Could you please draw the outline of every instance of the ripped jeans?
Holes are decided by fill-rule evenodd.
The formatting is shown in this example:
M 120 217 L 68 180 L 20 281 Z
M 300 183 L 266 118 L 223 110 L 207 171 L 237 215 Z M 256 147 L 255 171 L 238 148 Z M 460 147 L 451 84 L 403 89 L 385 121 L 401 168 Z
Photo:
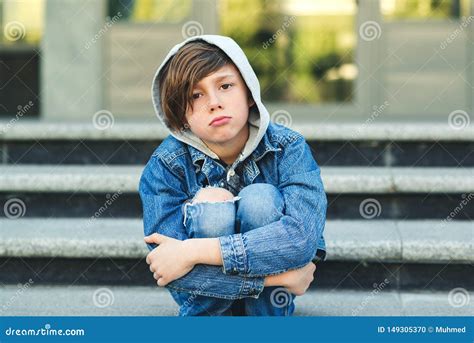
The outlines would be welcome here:
M 284 205 L 283 197 L 275 186 L 263 183 L 256 183 L 243 188 L 236 197 L 228 201 L 188 203 L 184 206 L 184 219 L 187 232 L 189 238 L 212 238 L 229 235 L 236 233 L 243 233 L 261 227 L 278 220 L 283 215 Z M 179 315 L 184 316 L 229 316 L 236 315 L 259 316 L 289 316 L 293 314 L 295 306 L 294 301 L 295 296 L 280 287 L 265 287 L 258 298 L 248 297 L 236 300 L 230 300 L 203 296 L 169 289 L 171 294 L 180 307 Z M 206 285 L 196 285 L 196 288 L 201 287 Z

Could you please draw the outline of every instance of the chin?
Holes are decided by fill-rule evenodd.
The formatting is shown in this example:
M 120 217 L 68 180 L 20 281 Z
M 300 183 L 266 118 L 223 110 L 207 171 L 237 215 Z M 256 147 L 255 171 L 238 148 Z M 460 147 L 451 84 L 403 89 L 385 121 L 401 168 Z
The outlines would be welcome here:
M 206 140 L 217 144 L 221 144 L 226 143 L 237 137 L 237 134 L 235 133 L 229 133 L 227 134 L 213 135 L 203 138 Z
M 211 139 L 207 140 L 215 144 L 224 144 L 230 142 L 235 137 L 224 137 L 226 138 L 221 137 L 219 138 Z

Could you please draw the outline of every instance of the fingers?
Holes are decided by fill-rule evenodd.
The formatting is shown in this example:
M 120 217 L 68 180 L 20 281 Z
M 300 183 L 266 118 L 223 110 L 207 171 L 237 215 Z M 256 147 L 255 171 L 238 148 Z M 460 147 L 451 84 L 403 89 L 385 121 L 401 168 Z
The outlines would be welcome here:
M 146 243 L 150 243 L 161 244 L 166 238 L 166 236 L 156 233 L 152 233 L 154 234 L 144 237 L 144 239 Z
M 153 277 L 156 281 L 157 279 L 157 285 L 161 287 L 165 286 L 170 282 L 167 282 L 165 278 L 157 272 L 155 272 L 153 273 Z
M 150 243 L 154 243 L 154 241 L 156 237 L 159 234 L 155 233 L 154 234 L 147 236 L 144 237 L 145 242 Z
M 166 286 L 168 283 L 160 274 L 157 269 L 156 264 L 157 263 L 153 264 L 152 261 L 151 254 L 156 250 L 154 250 L 148 254 L 146 258 L 146 262 L 149 266 L 149 270 L 153 273 L 153 278 L 157 281 L 157 285 L 161 287 Z M 144 237 L 145 242 L 150 243 L 162 244 L 164 241 L 167 237 L 166 236 L 155 233 L 151 235 Z
M 148 252 L 146 259 L 146 263 L 150 265 L 152 262 L 152 257 L 153 251 L 149 253 Z
M 157 285 L 161 287 L 166 286 L 168 283 L 153 265 L 149 265 L 151 266 L 149 268 L 153 275 L 153 277 L 156 281 L 157 279 Z
M 158 279 L 157 284 L 158 286 L 162 287 L 167 285 L 169 283 L 162 277 Z
M 167 283 L 163 276 L 158 273 L 159 272 L 155 272 L 153 273 L 153 277 L 156 281 L 157 279 L 157 285 L 161 287 L 166 286 L 168 282 Z

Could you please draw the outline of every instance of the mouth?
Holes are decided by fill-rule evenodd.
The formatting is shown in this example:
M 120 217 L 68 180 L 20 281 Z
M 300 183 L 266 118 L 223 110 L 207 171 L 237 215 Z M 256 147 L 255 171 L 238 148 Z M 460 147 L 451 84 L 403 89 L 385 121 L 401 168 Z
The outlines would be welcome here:
M 223 125 L 230 121 L 231 117 L 227 116 L 220 116 L 215 118 L 210 122 L 209 126 L 218 126 Z

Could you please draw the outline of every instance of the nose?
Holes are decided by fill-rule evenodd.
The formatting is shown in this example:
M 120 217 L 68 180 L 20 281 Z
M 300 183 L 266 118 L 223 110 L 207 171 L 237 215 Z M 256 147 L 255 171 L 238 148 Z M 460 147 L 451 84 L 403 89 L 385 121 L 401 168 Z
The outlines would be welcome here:
M 209 111 L 212 112 L 217 109 L 221 109 L 223 108 L 219 98 L 217 94 L 215 92 L 211 92 L 208 96 L 209 96 L 208 107 Z

